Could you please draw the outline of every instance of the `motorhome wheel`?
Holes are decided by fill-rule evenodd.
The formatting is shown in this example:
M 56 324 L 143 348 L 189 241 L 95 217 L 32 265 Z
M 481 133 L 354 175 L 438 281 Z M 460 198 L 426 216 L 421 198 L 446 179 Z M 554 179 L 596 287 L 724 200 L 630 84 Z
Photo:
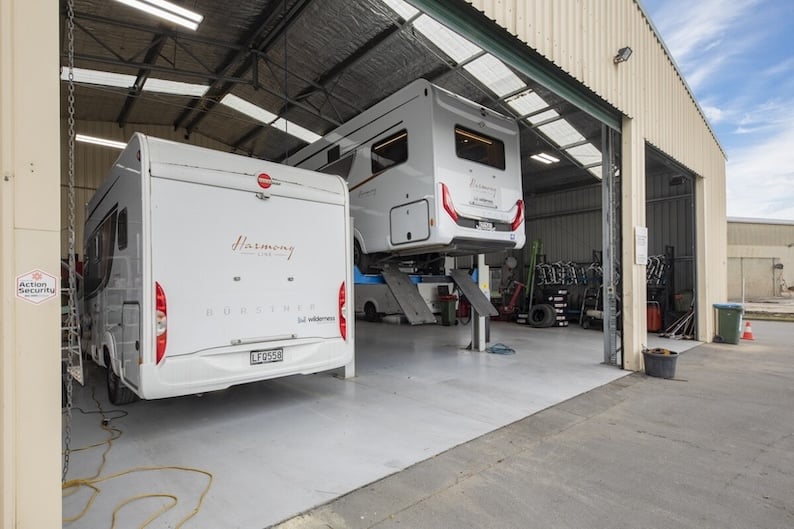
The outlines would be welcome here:
M 370 300 L 364 304 L 364 310 L 365 320 L 371 322 L 376 322 L 380 321 L 380 317 L 374 304 Z
M 124 385 L 119 376 L 115 373 L 110 360 L 109 355 L 106 354 L 105 361 L 107 366 L 106 369 L 106 377 L 108 396 L 111 403 L 117 405 L 129 404 L 135 401 L 137 397 L 134 392 Z
M 358 241 L 356 239 L 354 242 L 354 263 L 358 268 L 361 273 L 365 274 L 370 272 L 370 256 L 362 251 L 361 247 Z

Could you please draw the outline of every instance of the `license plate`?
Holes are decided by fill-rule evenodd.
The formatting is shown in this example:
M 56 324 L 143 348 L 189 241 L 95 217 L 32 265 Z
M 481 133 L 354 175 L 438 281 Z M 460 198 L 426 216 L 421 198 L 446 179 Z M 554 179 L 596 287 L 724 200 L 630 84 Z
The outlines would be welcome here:
M 283 349 L 278 349 L 251 351 L 250 354 L 250 365 L 258 365 L 268 363 L 279 362 L 283 361 Z
M 476 228 L 480 230 L 489 231 L 494 231 L 494 226 L 492 222 L 486 221 L 480 221 L 476 224 Z

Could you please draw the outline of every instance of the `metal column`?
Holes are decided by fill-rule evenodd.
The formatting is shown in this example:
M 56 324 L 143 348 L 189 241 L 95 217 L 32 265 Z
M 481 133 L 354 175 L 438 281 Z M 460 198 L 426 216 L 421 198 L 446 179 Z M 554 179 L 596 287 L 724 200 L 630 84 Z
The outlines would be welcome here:
M 620 193 L 619 176 L 615 159 L 615 131 L 602 124 L 602 224 L 603 312 L 604 363 L 610 365 L 621 365 L 623 361 L 619 358 L 617 321 L 618 313 L 620 256 Z

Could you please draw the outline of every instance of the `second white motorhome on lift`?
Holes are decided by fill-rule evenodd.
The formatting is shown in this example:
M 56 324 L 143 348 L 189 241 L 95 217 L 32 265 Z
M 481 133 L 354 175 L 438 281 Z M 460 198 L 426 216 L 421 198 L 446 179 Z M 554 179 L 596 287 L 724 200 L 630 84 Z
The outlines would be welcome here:
M 378 103 L 287 159 L 287 164 L 342 176 L 348 182 L 354 226 L 356 263 L 363 272 L 376 257 L 426 254 L 467 255 L 522 248 L 525 242 L 524 213 L 518 127 L 514 120 L 440 88 L 420 78 Z
M 83 298 L 83 344 L 95 362 L 106 368 L 109 398 L 115 404 L 219 390 L 233 385 L 296 374 L 308 374 L 346 366 L 346 376 L 353 376 L 354 358 L 352 294 L 351 231 L 347 187 L 339 177 L 135 134 L 89 203 L 86 211 Z

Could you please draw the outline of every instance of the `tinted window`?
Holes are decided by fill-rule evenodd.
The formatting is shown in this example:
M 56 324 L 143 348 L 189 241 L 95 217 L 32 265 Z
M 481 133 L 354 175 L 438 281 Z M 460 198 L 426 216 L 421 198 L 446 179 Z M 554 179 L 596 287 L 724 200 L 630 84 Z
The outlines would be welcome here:
M 460 158 L 484 164 L 501 170 L 505 170 L 505 149 L 502 141 L 486 136 L 460 126 L 455 126 L 455 136 L 456 154 Z
M 117 224 L 118 236 L 118 247 L 121 251 L 127 247 L 128 239 L 128 231 L 127 212 L 127 208 L 125 208 L 119 212 L 118 217 Z
M 115 210 L 105 218 L 102 223 L 92 234 L 88 242 L 85 254 L 85 261 L 84 280 L 86 297 L 92 297 L 107 284 L 110 275 L 113 252 L 115 246 L 117 219 L 117 212 Z
M 403 130 L 373 144 L 371 151 L 372 167 L 372 173 L 379 173 L 386 169 L 406 161 L 408 157 L 407 130 Z

